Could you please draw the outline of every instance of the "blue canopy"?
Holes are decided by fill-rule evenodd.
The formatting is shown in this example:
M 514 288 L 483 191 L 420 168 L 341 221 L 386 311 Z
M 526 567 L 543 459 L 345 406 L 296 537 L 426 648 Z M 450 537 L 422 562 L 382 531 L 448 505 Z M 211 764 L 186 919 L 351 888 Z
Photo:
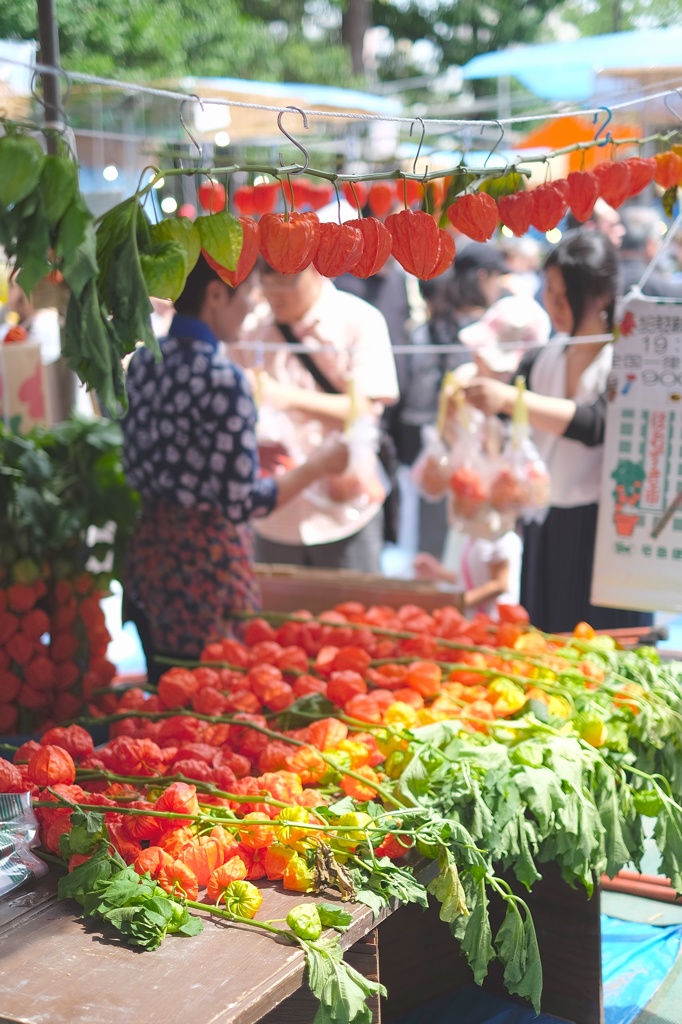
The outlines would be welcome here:
M 570 42 L 517 46 L 477 56 L 461 68 L 464 80 L 505 77 L 514 77 L 537 96 L 550 100 L 587 101 L 595 94 L 595 76 L 602 72 L 666 69 L 679 72 L 682 78 L 682 28 L 666 28 L 623 32 L 583 38 Z

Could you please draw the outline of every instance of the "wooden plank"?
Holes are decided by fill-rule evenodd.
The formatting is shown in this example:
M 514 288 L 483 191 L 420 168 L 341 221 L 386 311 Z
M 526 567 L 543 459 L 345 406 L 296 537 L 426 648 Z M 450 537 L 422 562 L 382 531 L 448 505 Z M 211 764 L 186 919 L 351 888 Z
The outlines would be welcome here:
M 117 940 L 115 933 L 107 932 L 106 939 L 96 927 L 79 919 L 77 905 L 45 900 L 37 913 L 35 907 L 24 907 L 0 932 L 0 957 L 3 967 L 0 977 L 0 1019 L 23 1024 L 120 1024 L 148 1024 L 187 1018 L 194 1024 L 253 1024 L 302 986 L 304 974 L 304 952 L 246 927 L 208 920 L 203 934 L 193 938 L 170 937 L 153 953 L 135 952 Z M 263 887 L 264 902 L 259 918 L 281 920 L 303 898 L 297 893 L 285 892 L 274 883 L 265 883 Z M 349 906 L 355 920 L 340 941 L 348 949 L 374 926 L 374 918 L 367 906 Z
M 305 567 L 258 564 L 256 570 L 264 607 L 273 612 L 291 612 L 304 608 L 317 615 L 344 601 L 358 601 L 367 605 L 384 604 L 396 607 L 409 603 L 417 603 L 428 612 L 452 603 L 452 597 L 429 583 L 421 581 L 394 579 L 347 570 L 331 570 Z

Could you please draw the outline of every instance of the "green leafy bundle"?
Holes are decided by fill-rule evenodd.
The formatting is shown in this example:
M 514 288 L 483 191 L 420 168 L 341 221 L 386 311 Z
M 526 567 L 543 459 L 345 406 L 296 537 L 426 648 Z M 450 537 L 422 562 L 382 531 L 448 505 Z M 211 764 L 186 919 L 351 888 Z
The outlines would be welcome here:
M 9 432 L 0 424 L 0 564 L 13 565 L 19 560 L 30 560 L 37 573 L 37 563 L 49 562 L 58 577 L 82 569 L 91 557 L 106 566 L 107 579 L 120 578 L 126 544 L 133 528 L 140 499 L 126 482 L 121 463 L 121 430 L 113 421 L 74 418 L 50 428 L 38 428 L 24 436 Z M 89 534 L 91 527 L 110 527 L 92 543 Z

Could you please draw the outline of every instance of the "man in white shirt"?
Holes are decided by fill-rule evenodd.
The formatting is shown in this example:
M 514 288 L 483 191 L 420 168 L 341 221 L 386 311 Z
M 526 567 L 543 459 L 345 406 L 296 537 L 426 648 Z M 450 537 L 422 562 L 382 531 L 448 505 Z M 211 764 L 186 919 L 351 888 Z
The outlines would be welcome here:
M 312 265 L 298 274 L 282 275 L 261 264 L 261 286 L 265 300 L 244 323 L 239 344 L 230 347 L 230 358 L 248 368 L 259 369 L 257 391 L 262 406 L 284 411 L 293 424 L 298 456 L 303 456 L 329 431 L 342 428 L 353 411 L 353 390 L 361 413 L 378 425 L 383 409 L 399 398 L 396 372 L 386 320 L 375 308 L 355 296 L 342 292 L 329 280 L 321 277 Z M 379 572 L 383 533 L 382 500 L 369 499 L 362 502 L 332 502 L 309 490 L 285 508 L 258 522 L 257 558 L 262 561 Z

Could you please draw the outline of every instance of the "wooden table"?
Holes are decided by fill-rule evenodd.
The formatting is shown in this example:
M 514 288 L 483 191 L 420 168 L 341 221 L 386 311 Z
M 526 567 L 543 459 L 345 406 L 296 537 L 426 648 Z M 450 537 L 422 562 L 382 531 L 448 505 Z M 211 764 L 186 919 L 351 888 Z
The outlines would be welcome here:
M 176 1024 L 311 1024 L 317 1007 L 304 984 L 304 957 L 302 951 L 247 928 L 208 921 L 202 935 L 190 938 L 170 937 L 155 952 L 135 952 L 79 917 L 77 904 L 56 902 L 56 880 L 52 874 L 31 888 L 23 887 L 0 902 L 0 1024 Z M 438 919 L 437 906 L 425 911 L 413 906 L 390 909 L 376 919 L 364 905 L 349 905 L 354 921 L 341 940 L 350 963 L 369 977 L 381 976 L 390 997 L 373 1008 L 375 1022 L 388 1023 L 427 1000 L 470 983 L 471 975 L 447 926 Z M 566 887 L 552 864 L 530 898 L 544 966 L 543 1010 L 580 1024 L 602 1024 L 599 898 L 588 901 L 582 892 Z M 266 883 L 259 919 L 284 919 L 289 909 L 308 897 L 284 891 L 275 883 Z M 501 979 L 493 970 L 488 987 L 502 994 Z

